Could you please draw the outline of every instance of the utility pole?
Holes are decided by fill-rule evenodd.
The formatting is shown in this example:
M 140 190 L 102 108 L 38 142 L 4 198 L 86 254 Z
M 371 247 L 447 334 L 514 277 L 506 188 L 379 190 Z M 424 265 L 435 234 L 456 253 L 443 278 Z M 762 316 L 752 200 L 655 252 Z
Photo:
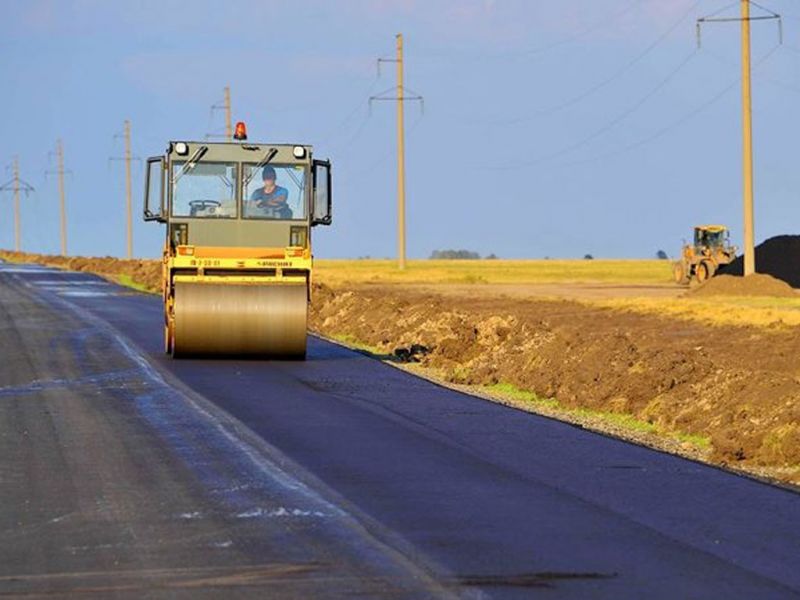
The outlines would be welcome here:
M 224 99 L 225 121 L 225 132 L 226 137 L 230 142 L 233 138 L 232 121 L 231 109 L 230 87 L 226 86 L 224 89 Z
M 398 269 L 405 269 L 406 257 L 406 235 L 405 212 L 405 148 L 403 82 L 403 38 L 401 33 L 396 35 L 396 46 L 397 90 L 398 94 L 397 105 L 397 166 L 398 170 L 397 179 L 398 211 Z
M 213 104 L 211 107 L 211 114 L 213 118 L 214 111 L 219 110 L 224 110 L 225 126 L 225 132 L 224 136 L 217 133 L 207 133 L 205 137 L 207 139 L 224 137 L 227 141 L 232 141 L 233 139 L 232 112 L 230 86 L 224 86 L 224 94 L 222 103 Z
M 750 0 L 740 0 L 741 18 L 741 50 L 742 72 L 742 124 L 743 146 L 743 201 L 744 227 L 743 231 L 744 257 L 744 266 L 743 273 L 745 277 L 755 272 L 754 228 L 754 200 L 753 171 L 751 79 L 750 42 Z
M 16 156 L 13 162 L 13 179 L 0 187 L 0 191 L 12 191 L 14 199 L 14 229 L 15 249 L 16 253 L 21 251 L 21 234 L 20 193 L 24 192 L 26 195 L 36 190 L 30 184 L 20 178 L 19 173 L 19 162 Z
M 57 142 L 57 158 L 58 164 L 57 168 L 58 172 L 59 194 L 60 202 L 60 219 L 61 241 L 61 252 L 62 256 L 67 256 L 67 238 L 66 215 L 65 193 L 64 174 L 64 162 L 63 145 L 60 138 Z
M 15 246 L 15 251 L 20 253 L 21 247 L 21 226 L 20 203 L 20 190 L 19 167 L 18 158 L 15 156 L 13 167 L 13 182 L 14 204 L 14 224 Z
M 380 75 L 380 64 L 384 62 L 396 62 L 396 70 L 397 82 L 396 86 L 376 96 L 370 97 L 370 105 L 372 101 L 393 100 L 397 102 L 397 222 L 398 268 L 403 271 L 406 266 L 406 218 L 405 175 L 405 142 L 404 119 L 404 101 L 419 101 L 424 108 L 424 98 L 414 92 L 409 96 L 405 94 L 404 77 L 403 42 L 403 35 L 399 33 L 396 36 L 396 59 L 390 59 L 378 58 L 378 69 Z M 394 92 L 395 96 L 386 96 L 386 94 Z
M 54 172 L 58 177 L 58 182 L 60 206 L 60 228 L 61 256 L 67 256 L 67 228 L 64 175 L 69 172 L 64 169 L 64 156 L 62 139 L 56 140 L 56 152 L 48 154 L 48 159 L 55 153 L 57 163 L 57 167 L 55 171 L 45 170 L 45 177 Z
M 139 161 L 140 159 L 132 155 L 131 142 L 131 124 L 129 120 L 125 120 L 122 135 L 124 142 L 124 153 L 122 157 L 109 157 L 110 161 L 120 160 L 124 161 L 125 165 L 126 185 L 125 183 L 126 197 L 126 255 L 128 259 L 133 259 L 133 228 L 132 205 L 132 187 L 131 164 L 134 160 Z M 115 135 L 115 139 L 121 136 Z
M 126 183 L 126 202 L 127 224 L 126 232 L 127 248 L 127 259 L 133 259 L 133 240 L 132 217 L 132 187 L 131 164 L 131 134 L 130 121 L 126 120 L 124 124 L 125 153 L 124 157 L 125 161 Z
M 698 47 L 700 43 L 701 24 L 708 22 L 726 22 L 739 21 L 741 28 L 741 88 L 742 110 L 742 173 L 743 195 L 743 242 L 744 262 L 743 275 L 747 276 L 756 272 L 754 234 L 754 204 L 752 114 L 751 55 L 750 22 L 758 20 L 777 20 L 779 40 L 782 44 L 782 21 L 780 15 L 757 5 L 765 14 L 751 16 L 750 7 L 752 0 L 740 0 L 740 17 L 717 17 L 717 13 L 697 20 Z

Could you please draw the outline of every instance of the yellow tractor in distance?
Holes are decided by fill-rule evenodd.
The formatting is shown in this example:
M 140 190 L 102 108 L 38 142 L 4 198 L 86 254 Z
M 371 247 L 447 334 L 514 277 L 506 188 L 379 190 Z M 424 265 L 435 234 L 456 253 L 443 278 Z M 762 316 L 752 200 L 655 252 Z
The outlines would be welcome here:
M 306 354 L 307 309 L 310 301 L 312 269 L 311 227 L 331 224 L 331 163 L 314 159 L 310 145 L 247 143 L 244 123 L 238 123 L 233 142 L 216 143 L 183 141 L 170 141 L 165 155 L 148 158 L 145 184 L 144 219 L 166 224 L 162 275 L 165 351 L 174 357 L 198 355 L 244 355 L 303 359 Z
M 682 251 L 681 258 L 673 263 L 673 273 L 676 284 L 688 284 L 693 277 L 700 284 L 714 275 L 720 266 L 727 265 L 735 259 L 737 248 L 730 245 L 729 232 L 726 226 L 718 225 L 706 225 L 694 227 L 694 239 L 692 244 L 684 244 Z

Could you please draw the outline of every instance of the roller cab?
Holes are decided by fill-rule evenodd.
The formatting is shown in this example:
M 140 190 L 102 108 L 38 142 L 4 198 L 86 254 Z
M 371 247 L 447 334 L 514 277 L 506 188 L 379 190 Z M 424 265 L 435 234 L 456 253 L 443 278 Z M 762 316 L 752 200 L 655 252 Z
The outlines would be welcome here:
M 314 160 L 311 146 L 249 142 L 243 139 L 228 143 L 170 141 L 166 155 L 148 158 L 145 187 L 144 220 L 166 224 L 163 258 L 163 283 L 165 350 L 173 356 L 212 355 L 245 355 L 271 357 L 304 358 L 313 261 L 311 234 L 313 226 L 331 224 L 331 170 L 329 161 Z

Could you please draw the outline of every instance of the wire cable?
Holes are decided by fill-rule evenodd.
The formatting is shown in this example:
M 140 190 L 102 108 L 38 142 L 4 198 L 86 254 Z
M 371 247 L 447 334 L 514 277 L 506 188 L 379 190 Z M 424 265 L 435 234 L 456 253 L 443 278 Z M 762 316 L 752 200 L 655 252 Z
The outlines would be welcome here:
M 645 94 L 606 124 L 579 140 L 552 153 L 538 157 L 532 160 L 514 164 L 491 167 L 481 167 L 487 170 L 510 170 L 532 166 L 561 157 L 578 149 L 609 131 L 636 111 L 659 92 L 697 55 L 698 51 L 694 50 L 685 57 L 663 78 Z
M 637 8 L 643 3 L 643 0 L 635 0 L 617 12 L 611 14 L 606 18 L 598 22 L 567 38 L 550 43 L 533 49 L 504 53 L 495 55 L 491 58 L 500 58 L 504 59 L 522 56 L 533 56 L 546 53 L 556 48 L 573 43 L 594 32 L 606 27 L 609 23 L 613 22 Z
M 395 148 L 390 148 L 368 164 L 354 171 L 345 171 L 342 175 L 341 183 L 338 185 L 347 185 L 352 178 L 372 171 L 379 166 L 383 165 L 395 152 Z M 411 138 L 414 132 L 423 119 L 422 113 L 411 123 L 406 132 L 406 137 Z
M 759 79 L 790 92 L 796 93 L 800 93 L 800 87 L 768 75 L 764 73 L 757 73 L 756 75 Z M 738 65 L 733 61 L 717 53 L 706 48 L 702 53 L 707 54 L 722 64 L 731 67 L 738 67 Z M 779 48 L 786 48 L 786 45 L 780 45 Z
M 559 112 L 576 104 L 600 91 L 621 77 L 645 58 L 677 29 L 683 22 L 699 5 L 702 0 L 696 0 L 673 24 L 641 52 L 608 77 L 573 97 L 556 105 L 538 110 L 528 116 L 496 121 L 492 125 L 506 126 L 515 125 Z
M 372 79 L 370 85 L 360 97 L 362 98 L 354 108 L 336 125 L 324 135 L 321 137 L 321 141 L 317 141 L 317 146 L 325 143 L 335 136 L 341 131 L 346 128 L 352 119 L 362 110 L 369 107 L 367 99 L 380 80 L 377 76 Z
M 607 159 L 632 151 L 660 138 L 675 129 L 681 126 L 716 103 L 737 86 L 742 78 L 738 77 L 729 84 L 723 88 L 713 96 L 678 119 L 660 129 L 648 136 L 614 151 L 585 159 L 570 162 L 559 165 L 559 167 L 569 167 L 582 165 Z M 756 63 L 756 67 L 761 66 L 781 46 L 775 46 Z

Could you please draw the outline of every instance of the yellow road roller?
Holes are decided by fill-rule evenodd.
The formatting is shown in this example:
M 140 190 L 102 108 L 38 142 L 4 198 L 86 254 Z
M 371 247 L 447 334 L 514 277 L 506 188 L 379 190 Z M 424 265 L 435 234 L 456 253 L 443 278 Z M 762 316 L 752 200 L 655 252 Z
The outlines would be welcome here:
M 166 236 L 163 254 L 164 350 L 174 357 L 219 355 L 241 355 L 303 359 L 306 353 L 307 313 L 311 295 L 312 264 L 311 227 L 331 224 L 331 162 L 314 159 L 311 145 L 248 142 L 244 125 L 238 123 L 233 141 L 219 143 L 184 141 L 170 141 L 165 155 L 147 159 L 143 219 L 166 224 Z

